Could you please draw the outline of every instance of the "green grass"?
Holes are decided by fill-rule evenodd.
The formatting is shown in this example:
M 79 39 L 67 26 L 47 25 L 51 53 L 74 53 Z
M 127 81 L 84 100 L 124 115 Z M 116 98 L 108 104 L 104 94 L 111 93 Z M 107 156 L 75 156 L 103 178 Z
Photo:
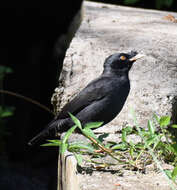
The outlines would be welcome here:
M 100 127 L 102 124 L 102 122 L 89 123 L 84 126 L 82 126 L 80 122 L 76 117 L 71 114 L 70 115 L 75 124 L 72 128 L 69 129 L 61 140 L 48 140 L 48 143 L 40 146 L 60 146 L 60 154 L 64 154 L 66 150 L 73 153 L 79 165 L 81 165 L 84 159 L 84 155 L 88 155 L 90 157 L 86 161 L 92 163 L 98 167 L 108 167 L 116 164 L 125 166 L 123 168 L 133 169 L 144 170 L 146 166 L 154 162 L 156 163 L 157 167 L 166 177 L 170 185 L 173 190 L 175 189 L 177 174 L 177 143 L 174 137 L 170 133 L 168 129 L 171 128 L 177 128 L 175 124 L 171 125 L 171 119 L 169 116 L 165 116 L 159 117 L 154 114 L 152 119 L 148 121 L 147 125 L 147 129 L 140 128 L 137 123 L 135 115 L 132 110 L 132 114 L 134 121 L 134 127 L 129 126 L 125 127 L 122 131 L 121 142 L 107 141 L 103 140 L 110 134 L 102 134 L 98 136 L 95 135 L 92 129 Z M 80 129 L 82 135 L 84 135 L 90 142 L 75 142 L 69 143 L 69 138 L 76 128 Z M 97 161 L 97 158 L 102 158 L 108 156 L 115 160 L 114 163 L 110 163 Z M 175 168 L 172 170 L 163 170 L 160 162 L 165 162 L 173 166 Z M 142 139 L 138 142 L 134 142 L 130 140 L 129 136 L 133 134 Z
M 104 139 L 110 134 L 102 134 L 98 136 L 94 135 L 93 129 L 100 127 L 102 124 L 102 122 L 95 122 L 89 123 L 84 126 L 82 126 L 80 121 L 76 117 L 69 113 L 70 117 L 71 117 L 75 124 L 74 126 L 69 129 L 61 140 L 48 140 L 48 143 L 40 146 L 60 146 L 60 154 L 64 154 L 66 150 L 73 153 L 79 165 L 81 165 L 84 159 L 84 155 L 88 155 L 90 157 L 85 161 L 92 163 L 98 167 L 108 167 L 116 164 L 114 163 L 110 163 L 103 161 L 104 162 L 97 161 L 97 158 L 103 158 L 109 156 L 116 161 L 117 165 L 123 165 L 124 168 L 133 169 L 144 170 L 147 165 L 151 163 L 155 162 L 160 171 L 164 174 L 169 183 L 172 190 L 176 190 L 177 168 L 177 142 L 175 137 L 169 131 L 170 128 L 177 129 L 177 124 L 171 124 L 171 118 L 168 116 L 163 116 L 159 117 L 154 114 L 152 119 L 148 120 L 147 129 L 141 128 L 136 121 L 136 116 L 132 110 L 132 114 L 134 122 L 134 126 L 128 126 L 122 129 L 121 142 L 107 141 Z M 7 91 L 7 92 L 3 90 L 3 81 L 6 75 L 12 72 L 11 69 L 0 65 L 0 85 L 1 97 L 0 116 L 0 149 L 2 153 L 5 146 L 3 138 L 9 134 L 5 127 L 5 119 L 8 117 L 13 115 L 14 108 L 4 105 L 4 99 L 3 94 L 7 93 L 30 102 L 44 109 L 39 103 L 21 95 Z M 83 136 L 84 135 L 90 142 L 73 142 L 69 143 L 69 139 L 72 134 L 78 128 Z M 172 170 L 164 170 L 161 165 L 161 162 L 165 162 L 173 166 L 175 168 Z M 141 139 L 140 141 L 136 142 L 129 140 L 131 134 L 135 135 Z M 45 108 L 46 111 L 51 112 L 48 108 Z

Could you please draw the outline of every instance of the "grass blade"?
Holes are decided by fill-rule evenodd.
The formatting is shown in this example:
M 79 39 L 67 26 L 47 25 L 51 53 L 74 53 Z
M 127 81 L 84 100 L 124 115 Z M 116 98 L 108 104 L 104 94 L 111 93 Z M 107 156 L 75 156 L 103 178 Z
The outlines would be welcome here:
M 150 120 L 148 120 L 148 129 L 151 135 L 154 135 L 155 133 L 155 128 L 152 121 Z
M 75 125 L 81 129 L 82 129 L 81 123 L 75 116 L 70 113 L 68 113 L 75 124 Z
M 103 123 L 104 122 L 92 122 L 88 123 L 84 125 L 84 129 L 91 129 L 100 127 Z
M 67 142 L 68 139 L 77 127 L 75 124 L 74 126 L 69 129 L 64 136 L 62 142 L 63 143 Z
M 177 177 L 177 166 L 173 169 L 172 174 L 172 180 L 175 181 Z
M 60 150 L 60 154 L 65 154 L 63 153 L 67 150 L 68 146 L 68 142 L 67 144 L 68 139 L 70 136 L 74 131 L 77 127 L 75 124 L 74 126 L 69 129 L 64 136 L 62 140 Z
M 135 126 L 136 126 L 138 132 L 140 137 L 141 137 L 144 142 L 145 145 L 153 159 L 159 169 L 163 174 L 167 180 L 172 190 L 176 190 L 176 188 L 172 182 L 169 178 L 165 171 L 163 169 L 160 163 L 157 158 L 153 152 L 153 150 L 151 148 L 144 139 L 139 126 L 137 122 L 135 114 L 133 109 L 131 109 L 131 114 L 133 118 Z M 165 119 L 164 117 L 164 120 L 170 120 L 167 118 Z M 167 123 L 166 121 L 165 123 Z
M 87 150 L 91 152 L 94 152 L 95 148 L 94 150 L 94 146 L 93 148 L 90 144 L 78 143 L 72 143 L 70 144 L 68 149 L 70 150 L 75 149 L 77 149 L 82 150 L 80 149 L 84 150 Z
M 82 164 L 83 158 L 81 154 L 78 154 L 74 153 L 74 155 L 77 161 L 77 164 L 80 165 Z
M 169 116 L 162 116 L 159 121 L 160 126 L 162 127 L 166 126 L 170 124 L 170 121 L 171 117 Z
M 64 154 L 68 147 L 68 143 L 63 143 L 62 141 L 60 148 L 60 154 Z

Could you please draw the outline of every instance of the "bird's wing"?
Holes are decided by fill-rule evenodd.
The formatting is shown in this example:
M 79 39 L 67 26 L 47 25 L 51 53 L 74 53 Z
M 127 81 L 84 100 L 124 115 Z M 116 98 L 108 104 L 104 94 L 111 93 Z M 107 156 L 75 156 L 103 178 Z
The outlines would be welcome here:
M 31 140 L 30 140 L 28 144 L 31 145 L 35 144 L 37 142 L 41 139 L 50 135 L 53 133 L 59 132 L 62 128 L 66 129 L 66 127 L 70 124 L 70 120 L 68 112 L 73 113 L 71 114 L 75 115 L 81 111 L 83 109 L 94 102 L 102 99 L 109 93 L 110 89 L 110 79 L 107 77 L 101 77 L 97 79 L 88 84 L 74 99 L 65 105 L 59 115 L 52 120 L 42 132 L 41 132 Z
M 41 140 L 41 139 L 48 138 L 50 139 L 51 136 L 52 138 L 56 136 L 56 135 L 59 131 L 61 129 L 65 127 L 65 124 L 67 127 L 68 121 L 67 119 L 63 120 L 59 120 L 61 121 L 59 122 L 54 119 L 55 120 L 53 120 L 39 133 L 28 142 L 28 146 L 29 144 L 30 146 L 35 144 L 37 142 Z
M 68 112 L 73 113 L 71 114 L 75 115 L 81 111 L 83 109 L 92 103 L 92 102 L 97 101 L 103 98 L 109 93 L 108 90 L 107 86 L 109 85 L 109 78 L 107 77 L 101 77 L 97 79 L 88 84 L 76 97 L 64 106 L 62 110 L 57 117 L 57 119 L 63 119 L 68 117 Z

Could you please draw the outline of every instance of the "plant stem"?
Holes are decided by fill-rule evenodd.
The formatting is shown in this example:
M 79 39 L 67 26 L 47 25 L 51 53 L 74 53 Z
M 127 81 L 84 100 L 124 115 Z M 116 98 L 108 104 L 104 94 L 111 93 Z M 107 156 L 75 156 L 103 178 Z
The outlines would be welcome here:
M 42 104 L 37 101 L 25 96 L 21 95 L 20 94 L 5 90 L 0 90 L 0 93 L 5 94 L 6 94 L 17 97 L 33 104 L 36 105 L 46 111 L 54 115 L 54 114 L 49 108 Z
M 133 110 L 131 110 L 131 113 L 133 117 L 134 123 L 138 131 L 139 135 L 142 139 L 144 142 L 145 146 L 148 150 L 154 161 L 159 169 L 163 174 L 164 176 L 167 180 L 172 190 L 176 190 L 176 188 L 165 172 L 162 167 L 160 163 L 153 152 L 153 150 L 151 148 L 144 139 L 143 136 L 143 135 L 137 122 L 135 114 Z
M 119 162 L 124 163 L 128 163 L 117 158 L 112 154 L 112 150 L 106 148 L 95 140 L 95 139 L 85 134 L 84 133 L 83 131 L 84 136 L 85 136 L 96 145 L 102 150 L 105 152 L 114 159 L 118 161 Z

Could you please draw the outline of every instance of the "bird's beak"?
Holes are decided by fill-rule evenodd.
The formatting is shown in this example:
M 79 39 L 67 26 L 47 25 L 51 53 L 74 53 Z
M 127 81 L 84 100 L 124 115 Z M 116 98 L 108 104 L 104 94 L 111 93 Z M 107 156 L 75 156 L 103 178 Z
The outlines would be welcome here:
M 138 54 L 133 57 L 129 59 L 131 61 L 135 61 L 145 56 L 144 54 Z

